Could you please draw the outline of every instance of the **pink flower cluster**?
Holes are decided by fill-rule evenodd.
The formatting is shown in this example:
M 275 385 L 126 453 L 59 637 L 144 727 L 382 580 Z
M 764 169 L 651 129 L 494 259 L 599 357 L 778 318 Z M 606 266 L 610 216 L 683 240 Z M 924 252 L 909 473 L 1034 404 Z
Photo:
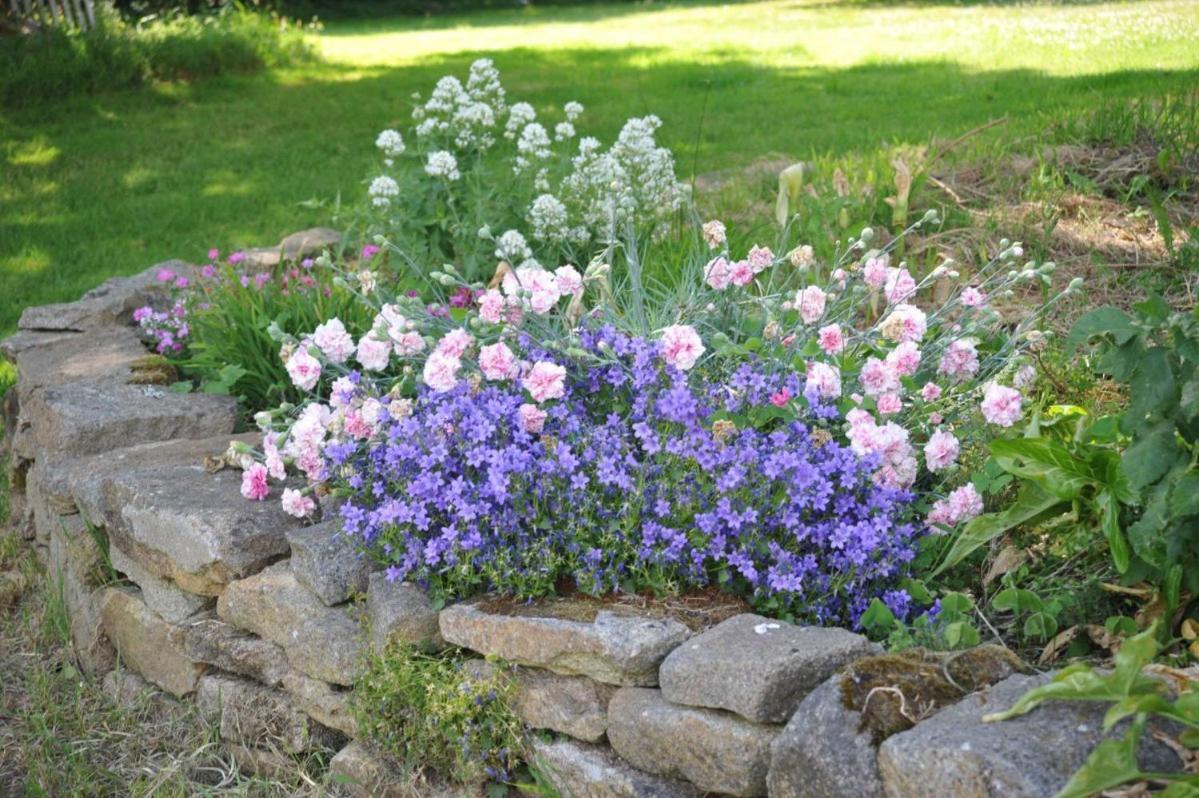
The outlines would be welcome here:
M 935 502 L 927 518 L 929 524 L 936 527 L 951 528 L 980 515 L 984 510 L 982 498 L 972 483 L 968 483 L 951 492 L 947 497 Z
M 905 488 L 912 486 L 917 474 L 917 464 L 914 450 L 910 442 L 908 431 L 891 420 L 880 426 L 869 412 L 856 407 L 847 414 L 848 430 L 846 434 L 854 451 L 861 456 L 876 455 L 881 458 L 881 466 L 874 476 L 876 483 L 890 487 Z

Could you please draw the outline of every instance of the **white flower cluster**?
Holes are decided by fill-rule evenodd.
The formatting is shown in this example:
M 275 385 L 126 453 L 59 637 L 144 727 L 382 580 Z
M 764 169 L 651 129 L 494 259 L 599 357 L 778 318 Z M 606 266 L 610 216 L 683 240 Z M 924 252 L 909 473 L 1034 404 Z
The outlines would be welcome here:
M 511 106 L 505 127 L 504 136 L 508 139 L 514 139 L 519 131 L 536 119 L 536 112 L 528 102 L 520 102 Z
M 418 123 L 416 129 L 417 136 L 424 139 L 436 137 L 453 143 L 460 150 L 478 149 L 485 150 L 491 147 L 495 141 L 493 131 L 498 117 L 505 109 L 504 91 L 499 82 L 498 72 L 489 59 L 481 59 L 472 64 L 466 87 L 454 76 L 445 76 L 439 80 L 428 101 L 414 109 L 413 114 Z
M 382 151 L 389 158 L 398 157 L 404 153 L 406 148 L 402 136 L 399 132 L 392 129 L 386 129 L 379 134 L 376 140 L 376 147 Z
M 503 233 L 496 242 L 495 257 L 514 265 L 523 263 L 533 256 L 525 238 L 519 231 L 512 229 Z
M 564 105 L 563 109 L 566 117 L 569 122 L 573 122 L 577 120 L 579 116 L 584 112 L 584 106 L 576 101 L 569 101 Z
M 530 208 L 528 219 L 532 227 L 534 237 L 540 240 L 553 243 L 560 243 L 568 238 L 568 211 L 565 205 L 553 195 L 548 193 L 543 193 L 534 200 Z
M 368 189 L 368 193 L 374 206 L 378 208 L 386 208 L 390 206 L 391 199 L 399 195 L 399 184 L 389 176 L 379 176 L 372 180 Z
M 544 160 L 551 156 L 551 142 L 547 131 L 541 124 L 534 122 L 524 126 L 517 144 L 518 155 L 515 161 L 514 172 L 519 174 L 529 167 L 532 162 Z
M 427 174 L 434 177 L 442 177 L 449 181 L 457 181 L 460 177 L 457 160 L 449 151 L 434 151 L 429 154 L 424 169 Z

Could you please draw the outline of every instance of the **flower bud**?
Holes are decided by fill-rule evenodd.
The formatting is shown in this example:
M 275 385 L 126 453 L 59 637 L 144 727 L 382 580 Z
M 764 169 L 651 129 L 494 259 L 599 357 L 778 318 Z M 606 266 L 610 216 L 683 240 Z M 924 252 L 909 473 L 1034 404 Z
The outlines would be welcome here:
M 864 227 L 859 238 L 861 242 L 868 243 L 873 240 L 875 233 L 871 227 Z

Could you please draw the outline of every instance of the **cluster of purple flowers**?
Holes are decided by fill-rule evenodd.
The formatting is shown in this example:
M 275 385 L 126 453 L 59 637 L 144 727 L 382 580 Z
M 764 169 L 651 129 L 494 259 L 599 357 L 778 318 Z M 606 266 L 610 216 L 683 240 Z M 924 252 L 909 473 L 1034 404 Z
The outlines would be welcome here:
M 182 351 L 190 334 L 188 319 L 188 306 L 183 294 L 191 285 L 187 276 L 179 275 L 170 269 L 162 268 L 155 274 L 158 282 L 168 285 L 173 289 L 174 298 L 169 308 L 160 310 L 148 305 L 136 309 L 133 313 L 133 320 L 137 323 L 143 334 L 153 345 L 156 352 L 160 354 L 175 354 Z
M 713 584 L 750 599 L 760 610 L 820 623 L 855 622 L 873 598 L 881 595 L 903 615 L 908 597 L 898 588 L 924 526 L 906 521 L 913 494 L 872 480 L 879 462 L 836 443 L 822 426 L 837 419 L 836 409 L 809 394 L 802 419 L 779 411 L 779 395 L 802 396 L 803 379 L 751 361 L 724 378 L 691 376 L 661 361 L 660 344 L 602 327 L 581 332 L 581 354 L 567 362 L 566 395 L 546 408 L 545 422 L 534 433 L 521 418 L 522 391 L 511 385 L 461 383 L 442 393 L 423 388 L 414 402 L 383 397 L 378 442 L 366 448 L 352 441 L 325 446 L 325 474 L 350 497 L 341 510 L 346 529 L 389 566 L 388 578 L 416 580 L 447 599 L 493 590 L 523 596 L 543 595 L 569 580 L 584 592 L 682 590 Z M 531 361 L 549 356 L 529 340 L 519 342 Z

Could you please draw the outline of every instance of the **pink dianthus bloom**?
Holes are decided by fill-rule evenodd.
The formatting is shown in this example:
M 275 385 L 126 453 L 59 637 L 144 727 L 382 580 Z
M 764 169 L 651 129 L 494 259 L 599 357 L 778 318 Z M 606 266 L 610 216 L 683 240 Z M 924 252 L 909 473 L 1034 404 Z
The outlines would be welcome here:
M 945 527 L 954 527 L 981 514 L 984 508 L 982 498 L 972 484 L 968 483 L 951 492 L 947 498 L 935 502 L 927 518 L 928 524 Z
M 558 290 L 561 295 L 579 296 L 583 292 L 584 288 L 582 277 L 574 267 L 568 264 L 560 267 L 554 271 Z
M 929 402 L 937 400 L 943 394 L 941 389 L 937 384 L 930 382 L 925 384 L 921 390 L 921 395 L 924 400 Z
M 797 292 L 795 304 L 799 311 L 802 319 L 806 324 L 814 324 L 823 316 L 826 308 L 827 294 L 817 286 L 809 286 Z
M 818 342 L 821 349 L 828 355 L 835 355 L 842 352 L 845 344 L 842 330 L 838 324 L 830 324 L 819 329 L 818 334 Z
M 706 283 L 715 290 L 725 290 L 731 282 L 730 266 L 727 260 L 724 256 L 717 256 L 710 261 L 706 266 L 704 272 L 704 278 Z
M 884 293 L 889 304 L 895 304 L 902 303 L 916 292 L 917 284 L 907 269 L 899 268 L 888 268 Z
M 883 415 L 892 415 L 902 410 L 902 400 L 898 394 L 890 393 L 879 397 L 877 404 L 879 413 Z
M 899 376 L 912 376 L 920 366 L 921 352 L 913 341 L 905 341 L 901 343 L 886 356 L 886 363 L 892 367 Z
M 837 367 L 821 362 L 810 362 L 808 365 L 804 391 L 806 395 L 814 394 L 822 398 L 835 398 L 841 395 L 842 388 L 840 371 Z
M 353 340 L 340 320 L 334 317 L 318 326 L 311 337 L 313 342 L 332 363 L 344 363 L 354 351 L 355 347 Z
M 1012 427 L 1022 416 L 1022 396 L 1018 390 L 991 382 L 984 389 L 984 398 L 980 406 L 981 411 L 988 422 L 1003 427 Z
M 163 283 L 170 282 L 176 278 L 176 273 L 167 268 L 160 268 L 156 274 L 157 281 Z
M 927 330 L 927 317 L 925 313 L 913 305 L 901 303 L 895 306 L 887 317 L 880 323 L 880 331 L 884 337 L 890 340 L 900 342 L 918 342 L 922 340 Z
M 536 405 L 529 403 L 523 403 L 518 409 L 518 414 L 522 429 L 526 432 L 533 435 L 540 434 L 547 418 L 547 413 Z
M 961 380 L 971 376 L 979 371 L 979 362 L 975 342 L 969 339 L 958 339 L 951 342 L 943 354 L 938 366 L 938 373 Z
M 437 344 L 435 351 L 457 358 L 461 357 L 474 342 L 473 336 L 463 328 L 455 328 L 445 335 Z
M 255 463 L 243 472 L 241 486 L 241 493 L 246 499 L 258 501 L 264 500 L 269 493 L 268 476 L 268 471 L 266 466 L 260 463 Z
M 749 251 L 747 255 L 747 260 L 755 273 L 760 273 L 773 265 L 774 255 L 771 249 L 754 245 Z
M 362 247 L 360 259 L 365 262 L 370 260 L 382 250 L 379 246 L 372 244 L 367 244 Z
M 969 286 L 962 290 L 961 301 L 964 306 L 972 308 L 981 307 L 986 304 L 987 299 L 985 294 L 973 286 Z
M 565 393 L 565 381 L 566 371 L 564 367 L 548 361 L 537 361 L 522 380 L 522 385 L 538 403 L 551 399 L 558 399 L 563 397 Z
M 288 488 L 283 491 L 282 500 L 282 507 L 287 514 L 299 518 L 310 515 L 315 509 L 315 501 L 310 497 L 303 495 L 299 490 Z
M 356 353 L 356 358 L 363 368 L 370 371 L 381 371 L 387 367 L 392 349 L 391 342 L 378 339 L 372 330 L 363 336 L 358 343 Z
M 937 472 L 949 467 L 956 461 L 960 451 L 960 445 L 958 439 L 951 433 L 939 429 L 931 435 L 924 448 L 925 460 L 929 471 Z
M 879 396 L 890 393 L 897 393 L 900 388 L 899 376 L 891 365 L 872 356 L 866 362 L 861 371 L 860 379 L 864 392 L 869 396 Z
M 504 343 L 500 342 L 482 347 L 479 354 L 479 366 L 485 378 L 489 380 L 497 380 L 513 378 L 517 375 L 518 370 L 516 357 Z
M 220 254 L 219 249 L 215 248 L 210 248 L 207 253 L 207 256 L 209 260 L 214 262 L 219 260 Z
M 441 393 L 451 390 L 458 382 L 457 373 L 461 365 L 459 358 L 444 352 L 434 351 L 426 360 L 422 375 L 423 382 L 436 392 Z
M 682 371 L 687 371 L 693 367 L 701 355 L 705 352 L 705 348 L 699 335 L 694 328 L 688 325 L 673 325 L 662 329 L 661 352 L 664 359 L 668 364 Z
M 881 288 L 885 283 L 887 279 L 887 260 L 885 256 L 880 258 L 869 258 L 864 265 L 863 270 L 863 277 L 864 281 L 870 288 L 877 289 Z
M 505 305 L 505 298 L 498 290 L 492 289 L 483 293 L 478 300 L 480 317 L 485 321 L 492 324 L 498 324 L 502 322 Z
M 314 388 L 321 374 L 321 363 L 310 354 L 305 347 L 302 346 L 290 355 L 286 365 L 286 369 L 290 378 L 295 386 L 307 391 Z
M 732 283 L 740 288 L 750 284 L 755 276 L 755 272 L 748 260 L 740 260 L 731 264 L 729 268 L 729 278 Z

